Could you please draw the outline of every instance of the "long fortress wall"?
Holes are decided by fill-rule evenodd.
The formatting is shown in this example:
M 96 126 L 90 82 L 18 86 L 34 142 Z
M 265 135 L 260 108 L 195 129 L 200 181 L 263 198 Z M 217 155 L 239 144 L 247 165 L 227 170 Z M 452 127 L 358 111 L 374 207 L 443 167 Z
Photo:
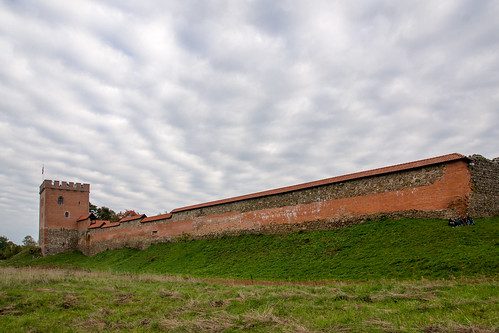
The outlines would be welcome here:
M 43 255 L 78 249 L 88 255 L 111 249 L 126 247 L 144 248 L 153 243 L 172 241 L 179 238 L 201 238 L 244 233 L 279 233 L 300 230 L 329 229 L 362 222 L 367 219 L 383 217 L 424 217 L 447 218 L 467 216 L 478 217 L 499 215 L 499 159 L 489 160 L 479 155 L 467 157 L 459 154 L 451 154 L 443 156 L 320 180 L 231 198 L 182 207 L 161 215 L 148 217 L 144 215 L 127 216 L 118 222 L 96 220 L 94 215 L 88 213 L 90 184 L 71 183 L 45 180 L 40 187 L 40 243 Z
M 83 252 L 91 255 L 105 250 L 126 247 L 142 248 L 157 242 L 171 241 L 180 237 L 198 238 L 245 233 L 274 233 L 298 230 L 327 229 L 360 222 L 366 219 L 384 216 L 430 217 L 447 218 L 466 215 L 472 213 L 476 216 L 499 215 L 498 200 L 499 164 L 485 159 L 470 159 L 457 153 L 444 156 L 378 169 L 267 191 L 175 209 L 170 213 L 151 217 L 139 216 L 131 217 L 113 224 L 84 220 L 79 222 L 80 236 L 77 247 Z

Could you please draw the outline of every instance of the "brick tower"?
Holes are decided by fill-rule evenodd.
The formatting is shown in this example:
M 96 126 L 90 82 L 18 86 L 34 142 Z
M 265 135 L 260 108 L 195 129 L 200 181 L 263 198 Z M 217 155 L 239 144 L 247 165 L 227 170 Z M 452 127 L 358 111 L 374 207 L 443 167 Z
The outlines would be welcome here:
M 40 187 L 39 235 L 39 243 L 41 247 L 43 255 L 59 253 L 64 251 L 76 249 L 78 242 L 78 234 L 77 221 L 79 217 L 88 215 L 89 211 L 89 193 L 90 185 L 63 181 L 44 180 Z

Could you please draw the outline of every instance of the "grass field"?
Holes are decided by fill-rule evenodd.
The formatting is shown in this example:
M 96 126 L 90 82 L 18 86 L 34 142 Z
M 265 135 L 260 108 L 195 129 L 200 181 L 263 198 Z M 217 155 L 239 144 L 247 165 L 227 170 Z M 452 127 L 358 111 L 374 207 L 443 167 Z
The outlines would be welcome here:
M 240 331 L 265 332 L 497 332 L 499 307 L 497 281 L 493 278 L 463 278 L 439 280 L 415 280 L 407 281 L 387 280 L 330 282 L 323 285 L 238 285 L 229 280 L 216 282 L 189 278 L 139 274 L 123 274 L 55 269 L 1 267 L 0 272 L 0 327 L 3 332 L 129 331 L 142 332 L 166 331 L 173 332 L 235 332 Z
M 184 241 L 154 245 L 143 251 L 132 249 L 123 249 L 104 252 L 92 257 L 87 257 L 77 252 L 60 254 L 43 258 L 34 258 L 27 253 L 19 254 L 2 265 L 13 266 L 35 266 L 77 268 L 102 271 L 183 275 L 199 277 L 216 277 L 267 280 L 311 281 L 322 280 L 358 280 L 395 278 L 399 279 L 442 278 L 465 276 L 496 276 L 499 272 L 499 217 L 476 220 L 476 225 L 452 228 L 443 220 L 420 219 L 386 220 L 374 221 L 341 229 L 279 235 L 246 235 L 206 240 Z
M 89 258 L 77 252 L 42 257 L 24 252 L 0 263 L 0 332 L 100 331 L 237 332 L 499 332 L 499 218 L 478 219 L 475 226 L 449 228 L 444 220 L 415 219 L 374 221 L 342 229 L 280 235 L 246 235 L 206 240 L 185 240 L 172 243 L 154 245 L 145 250 L 124 249 L 108 251 Z

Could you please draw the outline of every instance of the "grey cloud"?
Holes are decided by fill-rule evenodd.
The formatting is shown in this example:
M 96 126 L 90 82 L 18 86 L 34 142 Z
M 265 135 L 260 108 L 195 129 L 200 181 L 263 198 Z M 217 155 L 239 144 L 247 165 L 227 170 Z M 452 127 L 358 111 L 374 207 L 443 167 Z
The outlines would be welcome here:
M 292 28 L 293 18 L 289 16 L 292 14 L 292 2 L 275 2 L 269 3 L 265 1 L 255 1 L 252 7 L 252 13 L 250 14 L 254 20 L 254 24 L 260 28 L 262 28 L 267 32 L 271 34 L 284 35 Z
M 89 1 L 28 3 L 20 1 L 0 4 L 0 170 L 0 210 L 12 217 L 12 221 L 0 226 L 0 232 L 19 242 L 25 234 L 37 235 L 37 187 L 41 181 L 40 166 L 45 163 L 46 177 L 92 183 L 91 202 L 120 210 L 132 208 L 151 215 L 185 205 L 452 152 L 477 153 L 497 157 L 499 94 L 498 4 L 492 1 L 406 2 L 376 1 L 354 4 L 320 1 L 270 3 L 261 1 L 167 2 Z

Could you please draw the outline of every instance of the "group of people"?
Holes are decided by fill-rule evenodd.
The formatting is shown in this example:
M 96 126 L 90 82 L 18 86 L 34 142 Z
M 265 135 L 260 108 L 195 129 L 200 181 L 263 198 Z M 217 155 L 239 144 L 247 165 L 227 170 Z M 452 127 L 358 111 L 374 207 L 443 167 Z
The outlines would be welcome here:
M 471 217 L 467 216 L 466 217 L 452 218 L 448 220 L 448 225 L 452 227 L 462 226 L 469 225 L 473 225 L 475 224 L 473 219 Z

